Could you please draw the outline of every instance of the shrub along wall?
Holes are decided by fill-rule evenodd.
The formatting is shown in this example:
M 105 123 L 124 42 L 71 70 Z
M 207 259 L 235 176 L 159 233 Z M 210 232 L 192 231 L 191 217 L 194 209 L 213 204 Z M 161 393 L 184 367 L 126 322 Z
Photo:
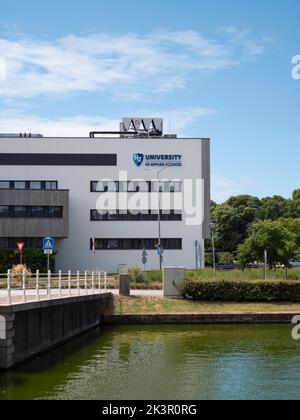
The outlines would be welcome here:
M 213 282 L 186 282 L 182 290 L 181 291 L 184 298 L 191 299 L 198 301 L 250 302 L 300 302 L 300 282 L 289 282 L 271 281 L 265 282 L 261 281 L 255 282 L 227 282 L 229 281 Z
M 47 256 L 44 255 L 43 251 L 34 249 L 28 249 L 23 251 L 23 263 L 33 272 L 39 269 L 41 273 L 47 273 Z M 0 273 L 5 273 L 15 265 L 20 263 L 20 254 L 18 251 L 6 249 L 0 249 Z M 53 272 L 55 269 L 55 257 L 54 255 L 50 257 L 50 268 Z

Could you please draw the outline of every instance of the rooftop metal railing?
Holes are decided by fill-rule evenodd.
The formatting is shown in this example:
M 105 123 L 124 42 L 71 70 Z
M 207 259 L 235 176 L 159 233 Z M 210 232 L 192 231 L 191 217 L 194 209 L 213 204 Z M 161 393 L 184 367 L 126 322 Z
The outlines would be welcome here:
M 61 271 L 57 273 L 47 272 L 49 273 L 40 273 L 38 269 L 33 275 L 24 270 L 21 274 L 15 274 L 9 269 L 6 274 L 0 274 L 0 303 L 4 300 L 8 304 L 31 301 L 38 301 L 48 299 L 48 300 L 67 297 L 92 295 L 107 292 L 107 281 L 108 279 L 106 271 L 95 271 L 80 273 L 78 270 L 75 274 L 70 271 L 66 274 Z

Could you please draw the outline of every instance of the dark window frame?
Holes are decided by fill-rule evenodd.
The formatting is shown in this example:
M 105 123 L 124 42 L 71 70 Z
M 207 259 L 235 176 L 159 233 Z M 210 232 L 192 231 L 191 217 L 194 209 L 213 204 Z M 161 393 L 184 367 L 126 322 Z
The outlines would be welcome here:
M 120 238 L 95 238 L 95 251 L 119 251 L 123 250 L 132 251 L 137 251 L 145 249 L 151 251 L 157 250 L 158 242 L 157 238 Z M 162 238 L 162 246 L 164 250 L 173 251 L 181 251 L 183 248 L 183 242 L 182 238 Z M 117 242 L 119 246 L 115 247 L 109 247 L 109 244 L 113 242 Z M 93 250 L 93 240 L 91 237 L 90 242 L 90 250 Z

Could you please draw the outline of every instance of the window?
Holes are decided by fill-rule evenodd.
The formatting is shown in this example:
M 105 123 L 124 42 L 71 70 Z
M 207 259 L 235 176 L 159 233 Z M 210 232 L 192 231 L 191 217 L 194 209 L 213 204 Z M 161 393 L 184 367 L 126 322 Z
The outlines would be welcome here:
M 158 222 L 158 212 L 153 213 L 151 210 L 143 212 L 123 212 L 117 211 L 107 212 L 103 212 L 95 210 L 91 210 L 91 214 L 90 219 L 92 221 L 104 222 L 113 221 L 135 222 L 139 221 L 150 222 L 150 221 L 154 222 Z M 166 222 L 171 221 L 182 221 L 182 213 L 178 211 L 179 212 L 172 210 L 168 212 L 161 211 L 161 220 Z
M 119 190 L 119 183 L 116 181 L 92 181 L 91 184 L 91 192 L 100 192 L 104 193 L 111 192 L 118 192 Z
M 158 239 L 156 238 L 145 239 L 139 238 L 131 238 L 129 239 L 95 239 L 95 246 L 96 250 L 141 250 L 145 249 L 150 250 L 155 250 L 158 245 Z M 162 239 L 162 245 L 165 250 L 182 250 L 182 238 L 176 238 L 174 239 Z M 93 250 L 93 238 L 90 241 L 90 249 Z
M 58 188 L 58 182 L 56 181 L 46 181 L 45 183 L 45 187 L 43 187 L 47 190 L 57 190 Z
M 41 190 L 42 188 L 42 182 L 34 181 L 30 182 L 29 183 L 29 189 L 36 190 Z
M 45 217 L 52 218 L 62 218 L 63 216 L 63 208 L 61 207 L 56 206 L 52 207 L 48 207 L 47 210 L 47 216 Z
M 30 208 L 30 217 L 35 218 L 41 218 L 45 217 L 45 207 L 34 206 Z
M 0 189 L 10 189 L 10 182 L 8 181 L 0 181 Z
M 26 189 L 26 182 L 24 181 L 15 181 L 14 184 L 14 189 Z
M 157 181 L 153 181 L 152 183 L 152 187 L 151 187 L 153 192 L 172 193 L 177 193 L 182 192 L 182 181 L 163 181 L 159 182 Z
M 15 206 L 13 207 L 12 208 L 12 213 L 13 217 L 18 218 L 24 218 L 28 217 L 28 207 L 24 206 Z
M 43 238 L 0 238 L 0 249 L 16 249 L 17 245 L 16 246 L 17 242 L 24 242 L 27 249 L 42 249 Z
M 9 217 L 10 211 L 10 210 L 9 206 L 0 206 L 0 218 L 7 217 L 5 218 Z
M 25 190 L 23 189 L 40 190 L 57 190 L 58 188 L 58 182 L 56 181 L 0 181 L 0 189 L 20 189 Z

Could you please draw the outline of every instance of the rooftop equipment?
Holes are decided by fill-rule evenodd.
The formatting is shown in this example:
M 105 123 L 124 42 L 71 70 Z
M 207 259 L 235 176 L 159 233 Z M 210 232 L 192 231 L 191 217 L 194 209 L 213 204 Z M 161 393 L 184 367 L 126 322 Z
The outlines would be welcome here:
M 94 138 L 98 135 L 118 135 L 122 138 L 148 138 L 163 137 L 163 119 L 159 118 L 123 118 L 120 124 L 120 131 L 108 131 L 90 132 L 90 138 Z

